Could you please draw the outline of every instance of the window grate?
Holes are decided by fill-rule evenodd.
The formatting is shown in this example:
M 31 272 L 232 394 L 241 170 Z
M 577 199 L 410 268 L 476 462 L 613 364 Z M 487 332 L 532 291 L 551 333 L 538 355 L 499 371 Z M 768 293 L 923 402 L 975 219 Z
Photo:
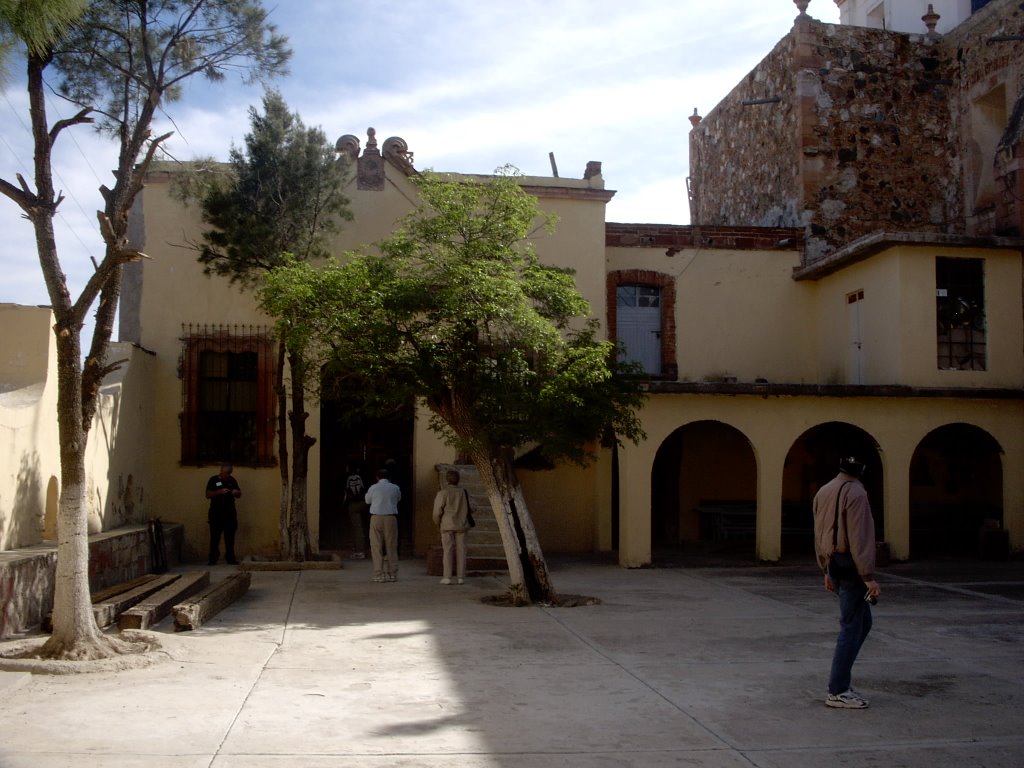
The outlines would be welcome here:
M 987 332 L 985 314 L 984 275 L 984 260 L 975 258 L 960 258 L 936 257 L 936 268 L 937 365 L 940 370 L 972 371 L 983 371 L 987 369 Z
M 275 364 L 273 352 L 273 329 L 254 325 L 189 325 L 182 325 L 182 350 L 179 366 L 182 390 L 181 432 L 182 438 L 182 464 L 213 464 L 226 461 L 240 465 L 260 466 L 273 463 Z

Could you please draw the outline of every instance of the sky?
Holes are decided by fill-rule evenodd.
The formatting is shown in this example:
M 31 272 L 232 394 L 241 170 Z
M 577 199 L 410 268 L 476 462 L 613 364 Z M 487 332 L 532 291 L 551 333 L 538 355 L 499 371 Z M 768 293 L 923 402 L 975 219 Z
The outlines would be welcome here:
M 288 36 L 293 52 L 289 75 L 271 84 L 307 125 L 321 127 L 332 142 L 345 133 L 358 136 L 365 147 L 368 126 L 375 128 L 379 144 L 392 135 L 405 139 L 419 169 L 484 174 L 509 163 L 529 175 L 552 176 L 551 152 L 561 177 L 581 179 L 588 161 L 601 161 L 606 188 L 617 191 L 605 213 L 608 222 L 687 224 L 688 118 L 695 111 L 704 116 L 790 31 L 798 12 L 792 0 L 569 0 L 397 0 L 387 3 L 345 0 L 263 0 L 280 32 Z M 62 133 L 55 150 L 56 186 L 66 194 L 56 220 L 58 251 L 74 298 L 104 251 L 96 223 L 100 184 L 108 183 L 116 163 L 116 145 L 84 125 Z M 164 149 L 177 161 L 205 155 L 226 160 L 232 144 L 241 145 L 249 128 L 248 109 L 261 103 L 264 88 L 230 79 L 214 86 L 191 82 L 180 101 L 167 105 L 153 132 L 175 131 Z M 0 303 L 48 304 L 30 225 L 13 202 L 0 195 Z M 0 102 L 0 177 L 16 184 L 17 172 L 31 180 L 32 146 L 28 129 L 27 98 L 16 60 Z M 839 23 L 835 0 L 812 0 L 807 13 L 822 22 Z M 75 114 L 73 106 L 52 96 L 48 106 L 50 121 Z

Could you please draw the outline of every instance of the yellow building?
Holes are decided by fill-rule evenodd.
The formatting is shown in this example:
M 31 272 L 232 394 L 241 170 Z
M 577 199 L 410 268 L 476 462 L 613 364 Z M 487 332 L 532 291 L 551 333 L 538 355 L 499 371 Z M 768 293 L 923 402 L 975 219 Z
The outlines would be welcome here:
M 706 117 L 692 119 L 690 202 L 694 226 L 606 223 L 607 191 L 599 163 L 590 163 L 580 179 L 524 177 L 522 183 L 561 223 L 534 241 L 541 260 L 576 269 L 578 287 L 605 328 L 645 370 L 644 443 L 604 451 L 590 468 L 520 469 L 520 480 L 547 553 L 613 552 L 627 568 L 722 551 L 767 561 L 810 557 L 810 502 L 817 487 L 835 475 L 839 457 L 853 453 L 868 462 L 866 481 L 880 536 L 896 559 L 949 555 L 999 555 L 999 543 L 1024 549 L 1024 316 L 1021 231 L 1023 66 L 984 42 L 1024 32 L 1006 0 L 995 0 L 949 33 L 949 38 L 821 24 L 803 15 L 773 52 Z M 91 437 L 90 478 L 96 531 L 157 516 L 184 524 L 187 557 L 202 559 L 207 545 L 205 482 L 223 458 L 232 459 L 241 489 L 239 555 L 276 553 L 280 489 L 274 373 L 278 364 L 270 319 L 260 314 L 251 295 L 221 278 L 206 276 L 189 246 L 202 233 L 198 209 L 184 207 L 170 195 L 174 166 L 154 168 L 133 210 L 134 243 L 151 258 L 126 268 L 118 332 L 128 363 L 111 386 Z M 0 354 L 0 424 L 7 469 L 0 488 L 0 549 L 22 547 L 41 540 L 57 491 L 55 425 L 46 426 L 54 397 L 47 311 L 0 307 L 6 318 Z M 419 556 L 436 540 L 429 507 L 437 486 L 436 465 L 455 459 L 414 410 L 392 421 L 339 426 L 344 401 L 310 402 L 309 510 L 312 536 L 324 550 L 344 545 L 338 482 L 347 462 L 360 461 L 369 469 L 393 459 L 405 494 L 401 534 Z M 354 217 L 334 243 L 338 252 L 378 241 L 417 203 L 406 142 L 394 137 L 378 145 L 371 131 L 365 143 L 347 133 L 337 144 L 353 168 L 346 191 Z M 850 62 L 882 55 L 870 78 Z M 907 98 L 899 108 L 880 100 L 882 91 Z

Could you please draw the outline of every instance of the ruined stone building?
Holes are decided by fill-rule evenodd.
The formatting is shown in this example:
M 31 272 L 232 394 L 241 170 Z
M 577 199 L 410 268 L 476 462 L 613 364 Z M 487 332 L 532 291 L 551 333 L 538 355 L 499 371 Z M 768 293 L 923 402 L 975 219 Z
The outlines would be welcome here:
M 882 28 L 819 24 L 805 14 L 798 18 L 791 33 L 722 101 L 691 131 L 690 205 L 692 221 L 707 225 L 788 226 L 803 228 L 806 237 L 805 262 L 813 263 L 869 235 L 892 233 L 985 238 L 1020 237 L 1024 220 L 1024 62 L 1019 38 L 1024 10 L 1018 2 L 974 3 L 979 8 L 943 35 L 936 30 L 943 18 L 933 10 L 940 3 L 842 1 L 840 7 L 863 7 L 933 8 L 919 21 L 917 32 L 895 32 Z

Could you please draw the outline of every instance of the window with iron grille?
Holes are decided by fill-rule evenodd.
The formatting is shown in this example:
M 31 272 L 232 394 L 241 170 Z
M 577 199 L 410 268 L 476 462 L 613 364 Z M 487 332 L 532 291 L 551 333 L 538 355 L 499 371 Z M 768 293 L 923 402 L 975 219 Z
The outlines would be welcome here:
M 937 364 L 940 370 L 967 370 L 982 371 L 987 370 L 987 348 L 984 285 L 984 260 L 976 258 L 958 258 L 936 257 L 936 270 Z
M 183 464 L 212 464 L 227 462 L 242 466 L 265 466 L 274 464 L 274 346 L 271 332 L 263 327 L 191 326 L 183 326 L 180 376 L 182 381 L 181 460 Z

